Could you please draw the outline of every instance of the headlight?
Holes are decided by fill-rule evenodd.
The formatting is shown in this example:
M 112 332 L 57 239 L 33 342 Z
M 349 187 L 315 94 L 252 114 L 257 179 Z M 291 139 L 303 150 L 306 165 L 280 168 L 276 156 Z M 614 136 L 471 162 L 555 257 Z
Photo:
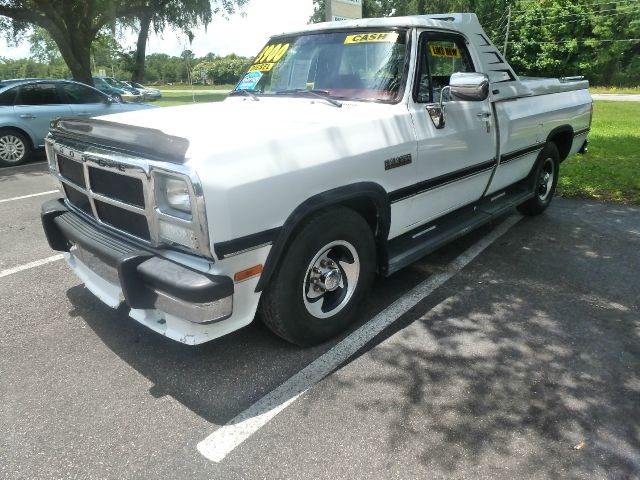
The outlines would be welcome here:
M 159 209 L 164 213 L 171 215 L 176 211 L 188 214 L 190 215 L 192 211 L 190 194 L 188 186 L 185 181 L 175 177 L 164 175 L 158 175 L 156 178 L 156 197 Z M 178 215 L 182 217 L 184 215 Z

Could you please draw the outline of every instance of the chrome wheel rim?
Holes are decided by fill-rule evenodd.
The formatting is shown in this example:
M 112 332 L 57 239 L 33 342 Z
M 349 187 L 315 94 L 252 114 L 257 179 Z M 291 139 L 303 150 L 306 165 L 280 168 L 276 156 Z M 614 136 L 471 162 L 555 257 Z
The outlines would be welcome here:
M 359 278 L 360 268 L 359 257 L 354 246 L 348 242 L 340 240 L 329 243 L 321 248 L 308 265 L 303 282 L 302 293 L 304 304 L 308 312 L 316 318 L 329 318 L 341 311 L 349 302 L 355 290 Z
M 0 137 L 0 160 L 9 163 L 16 163 L 22 160 L 24 157 L 26 150 L 24 143 L 19 137 L 10 134 Z
M 555 170 L 555 165 L 553 159 L 549 158 L 545 158 L 541 171 L 539 176 L 537 188 L 537 193 L 540 200 L 545 201 L 549 196 L 551 192 L 554 180 Z

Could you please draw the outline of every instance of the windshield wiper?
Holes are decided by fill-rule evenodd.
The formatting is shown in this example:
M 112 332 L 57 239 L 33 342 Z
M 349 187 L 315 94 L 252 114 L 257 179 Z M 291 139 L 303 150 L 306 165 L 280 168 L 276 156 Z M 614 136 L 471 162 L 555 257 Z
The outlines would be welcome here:
M 231 92 L 230 95 L 232 95 L 236 92 L 241 92 L 252 99 L 254 101 L 258 101 L 260 100 L 256 94 L 247 89 L 236 89 Z
M 342 103 L 336 100 L 329 97 L 330 92 L 326 90 L 312 89 L 303 89 L 299 88 L 297 89 L 293 89 L 278 91 L 274 93 L 277 95 L 306 94 L 322 99 L 335 106 L 339 108 L 342 107 Z

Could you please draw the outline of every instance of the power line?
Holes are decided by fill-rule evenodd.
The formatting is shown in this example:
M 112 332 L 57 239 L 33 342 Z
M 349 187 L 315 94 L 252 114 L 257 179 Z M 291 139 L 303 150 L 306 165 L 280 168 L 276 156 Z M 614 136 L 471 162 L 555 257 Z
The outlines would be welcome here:
M 545 27 L 557 25 L 562 25 L 584 21 L 591 20 L 588 18 L 581 18 L 577 19 L 550 23 L 543 23 L 539 26 L 545 26 Z M 633 11 L 619 12 L 614 14 L 604 15 L 600 15 L 599 18 L 607 18 L 625 14 L 629 14 L 640 13 L 640 8 Z
M 627 39 L 601 39 L 603 40 L 595 39 L 576 40 L 556 41 L 545 41 L 541 42 L 525 41 L 509 41 L 508 44 L 551 44 L 570 43 L 574 42 L 581 43 L 589 42 L 590 43 L 599 43 L 622 42 L 629 42 L 640 41 L 640 38 L 631 38 Z
M 618 8 L 597 11 L 593 11 L 571 14 L 561 14 L 555 16 L 557 17 L 565 17 L 586 16 L 591 15 L 603 17 L 603 16 L 623 14 L 632 12 L 636 9 L 640 8 L 640 5 L 630 5 L 621 8 L 631 8 L 630 10 L 626 10 L 622 11 Z M 529 17 L 525 15 L 522 15 L 512 20 L 514 22 L 526 20 L 541 20 L 553 18 L 554 17 Z M 606 14 L 606 12 L 617 12 L 615 13 Z
M 577 4 L 574 6 L 583 7 L 592 6 L 596 5 L 600 5 L 616 3 L 624 3 L 624 2 L 612 0 L 613 1 L 608 1 L 592 3 L 588 4 Z M 531 11 L 530 9 L 526 9 L 522 10 L 513 10 L 512 13 L 525 13 Z M 625 0 L 631 3 L 636 3 L 639 1 L 637 0 Z

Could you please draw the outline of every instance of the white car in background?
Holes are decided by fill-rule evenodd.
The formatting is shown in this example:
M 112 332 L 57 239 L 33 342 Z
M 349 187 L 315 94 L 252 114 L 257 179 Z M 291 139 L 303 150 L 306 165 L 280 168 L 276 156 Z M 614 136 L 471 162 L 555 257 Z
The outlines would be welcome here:
M 160 90 L 154 88 L 146 87 L 139 83 L 130 81 L 122 81 L 122 82 L 138 91 L 139 93 L 143 95 L 143 101 L 154 101 L 160 99 L 162 96 Z

